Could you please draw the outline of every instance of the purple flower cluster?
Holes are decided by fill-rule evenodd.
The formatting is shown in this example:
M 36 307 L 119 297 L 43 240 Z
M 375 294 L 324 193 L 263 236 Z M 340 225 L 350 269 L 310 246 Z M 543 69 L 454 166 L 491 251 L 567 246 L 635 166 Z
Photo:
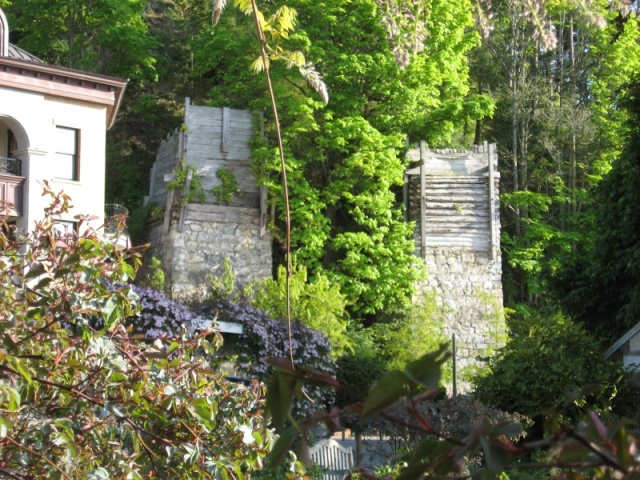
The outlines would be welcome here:
M 182 326 L 189 327 L 190 323 L 196 316 L 187 306 L 167 298 L 163 292 L 147 287 L 142 287 L 134 285 L 133 290 L 138 295 L 141 306 L 140 315 L 128 321 L 133 328 L 133 334 L 143 334 L 147 337 L 157 338 L 164 335 L 172 336 L 180 334 Z
M 219 321 L 239 323 L 243 326 L 243 334 L 225 336 L 225 349 L 237 356 L 237 369 L 245 375 L 263 380 L 272 373 L 269 358 L 290 357 L 288 327 L 286 322 L 272 319 L 263 311 L 247 304 L 238 304 L 225 300 L 207 308 L 213 310 L 213 314 L 217 313 Z M 305 366 L 335 377 L 336 366 L 330 354 L 331 348 L 327 339 L 318 331 L 310 329 L 297 321 L 292 321 L 292 342 L 293 356 L 296 366 Z M 307 402 L 298 402 L 298 413 L 308 413 L 318 408 L 318 405 L 331 404 L 333 400 L 333 392 L 322 388 L 307 386 L 307 394 L 316 402 L 315 407 Z
M 139 299 L 141 310 L 139 315 L 128 320 L 135 334 L 141 334 L 151 338 L 179 335 L 183 326 L 192 331 L 201 318 L 216 318 L 220 321 L 236 323 L 243 325 L 243 333 L 239 335 L 230 334 L 225 336 L 225 345 L 221 354 L 235 355 L 237 372 L 243 375 L 263 381 L 271 374 L 272 370 L 269 359 L 290 356 L 289 347 L 289 337 L 287 323 L 270 318 L 264 311 L 242 303 L 233 303 L 227 300 L 199 309 L 199 315 L 186 306 L 170 299 L 162 292 L 146 287 L 134 286 L 133 288 Z M 330 375 L 335 377 L 336 366 L 330 354 L 332 349 L 327 339 L 319 332 L 294 321 L 292 325 L 292 342 L 293 356 L 296 366 L 304 366 Z M 297 406 L 297 413 L 302 414 L 309 413 L 317 409 L 318 405 L 333 404 L 333 392 L 319 387 L 309 386 L 306 393 L 314 400 L 315 406 L 307 401 L 300 401 Z

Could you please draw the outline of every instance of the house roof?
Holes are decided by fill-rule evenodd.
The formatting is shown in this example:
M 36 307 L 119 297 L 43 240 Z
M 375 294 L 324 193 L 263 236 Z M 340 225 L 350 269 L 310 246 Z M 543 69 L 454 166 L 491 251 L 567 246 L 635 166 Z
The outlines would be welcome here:
M 107 112 L 107 129 L 113 125 L 127 84 L 126 80 L 113 77 L 80 71 L 7 56 L 0 56 L 0 86 L 41 93 L 47 95 L 85 101 L 106 106 Z
M 613 344 L 610 348 L 605 351 L 604 355 L 605 359 L 609 358 L 612 355 L 640 331 L 640 321 L 636 325 L 629 330 Z
M 117 78 L 84 72 L 46 64 L 40 59 L 18 47 L 9 43 L 9 28 L 6 16 L 0 7 L 0 86 L 40 93 L 46 95 L 78 100 L 91 103 L 105 105 L 107 112 L 107 130 L 114 124 L 118 109 L 128 81 Z
M 44 64 L 44 61 L 39 58 L 20 48 L 14 45 L 9 43 L 8 46 L 8 57 L 20 60 L 30 61 L 31 62 Z

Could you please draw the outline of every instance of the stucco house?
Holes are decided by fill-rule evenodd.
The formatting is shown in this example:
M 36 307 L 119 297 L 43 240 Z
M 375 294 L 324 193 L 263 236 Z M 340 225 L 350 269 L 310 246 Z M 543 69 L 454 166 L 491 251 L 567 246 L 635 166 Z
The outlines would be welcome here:
M 104 223 L 105 160 L 106 132 L 113 124 L 126 86 L 125 80 L 50 65 L 9 43 L 9 28 L 6 16 L 0 8 L 0 215 L 7 216 L 9 222 L 26 231 L 33 227 L 34 222 L 42 218 L 48 199 L 42 196 L 41 182 L 46 179 L 55 191 L 63 191 L 71 197 L 74 208 L 60 220 L 60 228 L 75 229 L 74 217 L 77 213 L 97 216 L 91 227 L 98 227 Z

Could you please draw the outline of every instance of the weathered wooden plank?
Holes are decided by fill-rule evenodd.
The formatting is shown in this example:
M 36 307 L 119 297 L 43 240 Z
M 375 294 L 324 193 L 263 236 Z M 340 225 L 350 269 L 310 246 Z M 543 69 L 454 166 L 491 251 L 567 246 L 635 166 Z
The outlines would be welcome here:
M 425 225 L 427 229 L 432 228 L 460 228 L 462 229 L 475 228 L 479 230 L 488 230 L 489 225 L 489 221 L 488 217 L 482 218 L 477 217 L 469 218 L 434 217 L 427 218 Z
M 197 129 L 194 131 L 189 132 L 189 134 L 192 138 L 192 142 L 197 145 L 197 144 L 208 145 L 215 144 L 222 145 L 221 129 L 224 127 L 222 124 L 216 129 Z M 242 146 L 248 147 L 247 142 L 250 141 L 253 136 L 251 132 L 246 133 L 229 130 L 227 140 L 229 145 Z
M 448 249 L 455 250 L 466 250 L 480 252 L 484 252 L 488 251 L 488 242 L 474 241 L 465 242 L 457 244 L 445 243 L 438 243 L 429 241 L 426 248 L 437 250 L 437 249 L 448 250 Z
M 482 230 L 487 230 L 489 226 L 489 221 L 488 217 L 475 217 L 471 216 L 465 217 L 452 217 L 442 216 L 440 217 L 434 216 L 432 217 L 427 217 L 425 222 L 426 228 L 435 227 L 439 227 L 449 225 L 454 228 L 457 226 L 468 228 L 468 226 L 474 226 Z
M 486 188 L 487 184 L 487 181 L 475 182 L 433 182 L 427 181 L 425 186 L 429 189 L 443 190 L 444 189 L 461 189 L 476 190 Z
M 486 141 L 484 144 L 484 148 L 487 153 L 489 166 L 488 199 L 490 211 L 489 238 L 490 236 L 489 253 L 489 259 L 494 260 L 496 255 L 495 240 L 496 225 L 495 224 L 495 205 L 496 201 L 495 192 L 495 180 L 494 175 L 497 168 L 497 162 L 494 166 L 494 157 L 496 144 L 488 145 Z
M 486 202 L 488 198 L 487 185 L 483 185 L 482 191 L 476 191 L 465 189 L 443 189 L 439 190 L 435 189 L 426 189 L 426 195 L 433 197 L 441 198 L 445 198 L 453 196 L 462 196 L 479 199 L 477 200 Z
M 260 213 L 258 209 L 240 207 L 194 204 L 188 204 L 186 208 L 185 220 L 198 221 L 203 221 L 221 223 L 253 224 L 259 227 L 260 221 Z
M 478 179 L 477 181 L 467 182 L 455 180 L 456 181 L 441 181 L 443 182 L 434 181 L 432 177 L 427 179 L 426 184 L 427 188 L 443 189 L 444 188 L 472 188 L 470 189 L 481 187 L 487 185 L 487 179 L 482 177 L 468 177 Z
M 434 215 L 447 215 L 454 216 L 477 215 L 484 215 L 489 216 L 489 211 L 487 203 L 478 203 L 472 204 L 456 203 L 450 204 L 430 202 L 426 204 L 426 209 L 425 216 Z
M 439 176 L 427 175 L 426 178 L 427 182 L 432 183 L 486 183 L 488 179 L 484 176 L 462 175 L 451 175 Z
M 484 210 L 488 211 L 488 205 L 483 202 L 455 202 L 448 199 L 440 201 L 426 201 L 426 208 L 431 209 L 446 209 L 459 211 L 470 210 Z
M 222 110 L 221 148 L 221 152 L 227 152 L 229 147 L 230 135 L 230 109 L 225 106 Z
M 487 235 L 483 236 L 471 235 L 463 235 L 457 233 L 451 234 L 428 235 L 426 241 L 428 245 L 448 245 L 452 246 L 459 245 L 483 245 L 486 249 L 489 244 L 489 238 Z
M 480 197 L 472 195 L 458 194 L 457 193 L 448 195 L 439 195 L 433 192 L 429 192 L 424 197 L 427 202 L 433 202 L 437 203 L 442 202 L 459 204 L 462 203 L 470 203 L 468 204 L 477 203 L 486 203 L 486 196 Z
M 420 191 L 425 192 L 426 175 L 425 156 L 425 142 L 421 140 L 419 150 L 420 148 L 420 157 L 421 161 L 420 170 Z M 421 234 L 421 257 L 425 259 L 426 253 L 426 232 L 424 222 L 420 222 Z M 420 218 L 423 219 L 425 218 L 426 206 L 426 197 L 422 194 L 420 202 Z
M 262 238 L 266 235 L 267 217 L 267 187 L 261 184 L 259 194 L 260 216 L 260 237 Z
M 428 237 L 435 234 L 467 234 L 475 236 L 482 235 L 489 237 L 488 228 L 488 224 L 486 223 L 481 225 L 477 224 L 453 224 L 450 223 L 446 224 L 427 224 L 425 230 Z

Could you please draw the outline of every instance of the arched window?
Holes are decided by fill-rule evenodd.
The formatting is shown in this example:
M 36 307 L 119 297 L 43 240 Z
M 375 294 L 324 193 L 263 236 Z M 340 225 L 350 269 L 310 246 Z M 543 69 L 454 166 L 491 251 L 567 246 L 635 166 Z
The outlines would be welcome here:
M 9 28 L 7 20 L 4 12 L 0 8 L 0 56 L 8 56 L 9 38 Z
M 8 144 L 7 157 L 9 158 L 13 158 L 13 152 L 18 149 L 17 142 L 17 140 L 15 136 L 12 131 L 13 130 L 8 129 L 7 134 L 8 132 Z

